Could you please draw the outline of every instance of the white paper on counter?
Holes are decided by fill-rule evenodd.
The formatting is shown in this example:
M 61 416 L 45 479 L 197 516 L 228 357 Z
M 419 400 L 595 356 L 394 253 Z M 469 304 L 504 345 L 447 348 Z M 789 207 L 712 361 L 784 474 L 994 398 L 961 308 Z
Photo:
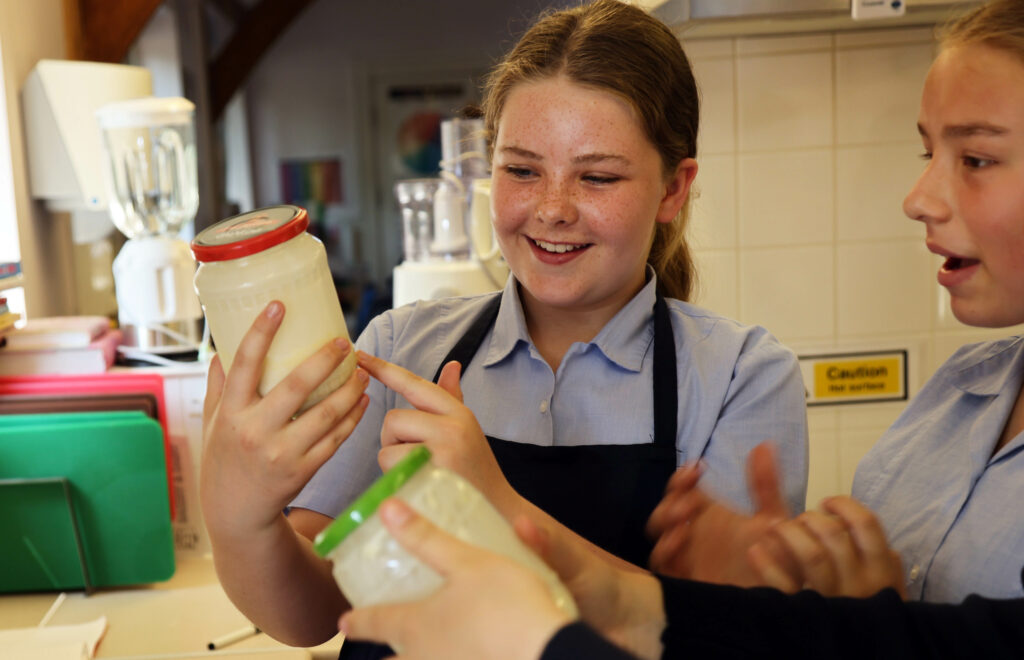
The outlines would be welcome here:
M 93 621 L 84 624 L 64 625 L 50 625 L 39 627 L 8 629 L 0 629 L 0 649 L 14 657 L 29 657 L 44 660 L 89 660 L 95 656 L 96 649 L 107 628 L 107 620 L 104 615 Z

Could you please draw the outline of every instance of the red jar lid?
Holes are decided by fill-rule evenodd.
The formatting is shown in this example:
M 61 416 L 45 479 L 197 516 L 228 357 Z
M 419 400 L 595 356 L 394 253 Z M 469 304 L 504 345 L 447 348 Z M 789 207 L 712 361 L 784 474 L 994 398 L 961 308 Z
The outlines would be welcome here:
M 279 205 L 259 209 L 227 218 L 201 231 L 191 242 L 191 248 L 196 261 L 205 262 L 230 260 L 252 255 L 279 244 L 304 232 L 309 222 L 306 210 L 300 207 L 291 205 Z

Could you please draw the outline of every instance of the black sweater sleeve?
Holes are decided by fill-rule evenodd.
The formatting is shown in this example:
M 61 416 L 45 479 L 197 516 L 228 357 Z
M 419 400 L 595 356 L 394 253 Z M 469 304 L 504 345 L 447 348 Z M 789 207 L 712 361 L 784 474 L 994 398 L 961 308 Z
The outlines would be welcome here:
M 613 644 L 602 637 L 591 628 L 581 622 L 576 622 L 565 626 L 554 635 L 545 648 L 540 660 L 636 660 L 635 656 L 628 653 Z
M 895 591 L 887 589 L 868 599 L 826 598 L 810 590 L 790 596 L 769 588 L 744 589 L 661 577 L 668 625 L 663 635 L 665 659 L 700 658 L 759 658 L 772 657 L 829 659 L 892 658 L 908 659 L 925 658 L 1024 658 L 1024 599 L 995 600 L 972 596 L 956 605 L 913 602 L 903 603 Z

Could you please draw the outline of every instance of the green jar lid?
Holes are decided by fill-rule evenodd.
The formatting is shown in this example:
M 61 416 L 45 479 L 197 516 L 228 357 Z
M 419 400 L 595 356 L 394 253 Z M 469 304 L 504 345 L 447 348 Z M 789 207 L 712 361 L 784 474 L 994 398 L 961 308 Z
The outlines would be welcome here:
M 316 536 L 313 547 L 318 556 L 324 557 L 336 547 L 363 522 L 373 515 L 384 500 L 393 495 L 430 459 L 431 453 L 425 446 L 421 445 L 413 449 L 401 460 L 379 478 L 329 525 Z

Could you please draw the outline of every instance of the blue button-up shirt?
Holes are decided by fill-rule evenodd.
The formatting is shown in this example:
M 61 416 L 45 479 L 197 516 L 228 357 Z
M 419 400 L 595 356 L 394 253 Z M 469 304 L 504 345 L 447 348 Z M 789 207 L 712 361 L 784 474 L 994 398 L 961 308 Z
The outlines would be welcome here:
M 494 327 L 463 374 L 461 384 L 465 403 L 475 414 L 486 434 L 503 440 L 544 445 L 629 444 L 653 441 L 653 311 L 656 281 L 652 270 L 647 284 L 590 342 L 573 344 L 554 372 L 530 340 L 514 278 L 509 278 Z M 807 435 L 803 385 L 795 355 L 762 328 L 743 325 L 687 303 L 667 299 L 677 355 L 678 405 L 677 464 L 703 459 L 707 467 L 701 484 L 736 507 L 751 509 L 744 476 L 748 450 L 764 440 L 776 441 L 786 500 L 796 513 L 803 510 L 807 475 Z M 386 312 L 375 318 L 356 341 L 357 347 L 395 363 L 429 379 L 489 299 L 491 295 L 419 302 Z M 411 407 L 403 398 L 371 379 L 369 407 L 352 435 L 291 504 L 335 516 L 380 474 L 376 459 L 383 416 L 394 407 Z
M 1024 376 L 1024 337 L 1011 338 L 961 347 L 930 379 L 907 408 L 859 464 L 852 494 L 879 514 L 892 546 L 902 554 L 909 598 L 935 602 L 959 602 L 972 592 L 995 598 L 1023 597 L 1022 574 L 1024 555 L 1024 433 L 1019 434 L 993 454 L 1017 398 Z

